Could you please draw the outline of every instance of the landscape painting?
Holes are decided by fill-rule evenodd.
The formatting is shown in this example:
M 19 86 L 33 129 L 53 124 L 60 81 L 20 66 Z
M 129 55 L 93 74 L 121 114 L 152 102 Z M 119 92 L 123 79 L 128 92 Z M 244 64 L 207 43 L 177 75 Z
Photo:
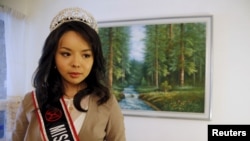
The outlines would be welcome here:
M 102 44 L 106 65 L 109 86 L 112 88 L 112 92 L 116 97 L 124 115 L 131 116 L 170 118 L 202 119 L 209 120 L 211 117 L 211 100 L 212 48 L 212 16 L 187 16 L 185 17 L 177 17 L 157 18 L 113 21 L 102 21 L 98 23 L 99 27 L 98 31 Z

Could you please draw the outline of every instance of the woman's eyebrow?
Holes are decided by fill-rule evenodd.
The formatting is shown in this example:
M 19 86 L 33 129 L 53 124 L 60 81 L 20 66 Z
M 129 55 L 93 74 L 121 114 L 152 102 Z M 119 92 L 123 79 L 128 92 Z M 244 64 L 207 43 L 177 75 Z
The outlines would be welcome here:
M 62 46 L 58 48 L 61 49 L 65 49 L 70 51 L 71 49 L 67 47 Z
M 83 49 L 82 52 L 92 51 L 91 50 L 91 49 Z

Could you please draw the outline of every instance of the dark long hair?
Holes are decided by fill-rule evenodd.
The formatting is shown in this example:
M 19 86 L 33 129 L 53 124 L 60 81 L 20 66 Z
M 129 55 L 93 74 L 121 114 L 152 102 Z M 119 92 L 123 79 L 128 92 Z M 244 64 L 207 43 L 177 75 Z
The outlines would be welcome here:
M 109 86 L 106 86 L 107 82 L 105 75 L 105 61 L 103 56 L 101 42 L 99 36 L 96 31 L 84 23 L 75 21 L 70 21 L 72 22 L 67 22 L 63 24 L 49 34 L 47 38 L 43 47 L 42 54 L 39 61 L 38 66 L 33 76 L 33 84 L 36 90 L 36 93 L 40 107 L 44 106 L 48 106 L 52 103 L 59 100 L 63 96 L 64 92 L 64 88 L 63 86 L 61 77 L 57 69 L 55 69 L 55 55 L 58 45 L 59 41 L 63 34 L 69 31 L 74 31 L 78 33 L 91 45 L 94 56 L 94 62 L 90 73 L 82 83 L 86 83 L 88 88 L 81 90 L 75 95 L 74 100 L 74 104 L 78 110 L 84 111 L 80 105 L 80 100 L 85 96 L 90 94 L 94 94 L 100 97 L 97 104 L 102 104 L 106 102 L 110 97 Z

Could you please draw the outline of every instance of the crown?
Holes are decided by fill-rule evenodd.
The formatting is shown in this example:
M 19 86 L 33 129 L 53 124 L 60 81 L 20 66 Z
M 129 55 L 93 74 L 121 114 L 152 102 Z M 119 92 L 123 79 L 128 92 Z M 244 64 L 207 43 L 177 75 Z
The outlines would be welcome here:
M 98 32 L 98 28 L 97 23 L 92 15 L 83 9 L 76 7 L 74 8 L 68 8 L 64 9 L 57 14 L 53 19 L 50 25 L 50 31 L 52 31 L 54 30 L 64 23 L 72 21 L 77 21 L 82 22 L 88 25 L 97 32 Z

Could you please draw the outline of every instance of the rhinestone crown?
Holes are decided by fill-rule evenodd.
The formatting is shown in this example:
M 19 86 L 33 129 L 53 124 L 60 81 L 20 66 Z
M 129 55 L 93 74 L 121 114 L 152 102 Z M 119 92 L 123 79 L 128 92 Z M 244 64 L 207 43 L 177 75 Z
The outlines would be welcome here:
M 74 8 L 68 8 L 64 9 L 57 14 L 53 19 L 50 25 L 50 31 L 52 31 L 54 30 L 64 23 L 72 21 L 77 21 L 82 22 L 88 25 L 97 32 L 98 32 L 98 28 L 97 23 L 92 15 L 83 9 L 76 7 Z

